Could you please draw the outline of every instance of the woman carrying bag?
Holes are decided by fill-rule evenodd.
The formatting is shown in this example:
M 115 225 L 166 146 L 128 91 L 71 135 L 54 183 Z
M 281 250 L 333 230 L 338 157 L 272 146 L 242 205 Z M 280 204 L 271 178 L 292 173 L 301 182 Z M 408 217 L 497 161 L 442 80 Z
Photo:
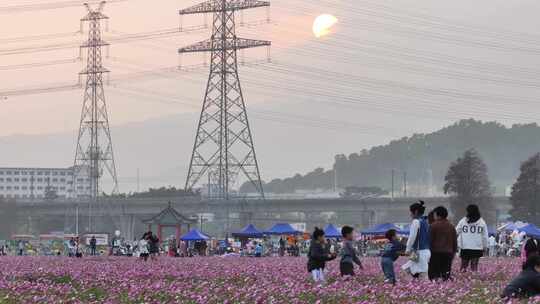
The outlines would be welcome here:
M 430 245 L 430 238 L 429 225 L 426 217 L 424 216 L 425 208 L 423 200 L 411 205 L 410 210 L 411 216 L 413 220 L 410 227 L 410 233 L 406 248 L 405 254 L 409 256 L 409 261 L 402 266 L 402 269 L 408 272 L 415 278 L 427 278 L 429 261 L 431 256 Z

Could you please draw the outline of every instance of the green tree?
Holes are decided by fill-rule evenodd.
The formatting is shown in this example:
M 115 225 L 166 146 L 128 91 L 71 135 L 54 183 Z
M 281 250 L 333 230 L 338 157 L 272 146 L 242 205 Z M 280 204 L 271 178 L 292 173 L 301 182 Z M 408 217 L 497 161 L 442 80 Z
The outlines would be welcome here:
M 540 197 L 540 153 L 536 153 L 521 164 L 519 177 L 513 185 L 510 200 L 512 207 L 510 214 L 514 220 L 519 220 L 537 224 L 540 224 L 540 216 L 538 213 L 538 200 Z
M 461 219 L 465 214 L 466 205 L 475 204 L 479 206 L 485 221 L 493 223 L 494 219 L 494 212 L 492 204 L 491 187 L 487 172 L 487 167 L 478 153 L 473 148 L 465 152 L 462 157 L 459 157 L 456 161 L 452 162 L 445 177 L 444 193 L 451 195 L 450 200 L 450 206 L 456 220 Z

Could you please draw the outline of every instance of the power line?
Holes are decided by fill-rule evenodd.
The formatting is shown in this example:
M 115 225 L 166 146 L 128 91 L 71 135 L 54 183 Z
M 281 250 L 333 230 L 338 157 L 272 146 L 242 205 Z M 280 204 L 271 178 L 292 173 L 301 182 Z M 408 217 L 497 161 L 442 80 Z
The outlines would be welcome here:
M 102 0 L 92 0 L 88 1 L 62 1 L 43 3 L 28 4 L 7 6 L 0 7 L 0 14 L 7 14 L 27 12 L 34 11 L 39 11 L 59 9 L 66 8 L 82 6 L 85 2 L 91 5 L 102 3 Z M 129 1 L 127 0 L 108 0 L 107 3 L 115 3 Z

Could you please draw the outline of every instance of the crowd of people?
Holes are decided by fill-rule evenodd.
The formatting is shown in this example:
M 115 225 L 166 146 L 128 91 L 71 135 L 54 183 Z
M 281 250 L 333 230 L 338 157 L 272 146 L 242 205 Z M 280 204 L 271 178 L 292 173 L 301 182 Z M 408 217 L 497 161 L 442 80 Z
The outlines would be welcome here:
M 388 230 L 385 236 L 387 241 L 383 248 L 381 255 L 381 270 L 386 282 L 390 284 L 396 284 L 396 279 L 394 262 L 401 256 L 406 256 L 407 260 L 401 268 L 413 279 L 421 280 L 426 278 L 433 281 L 442 280 L 452 280 L 452 267 L 454 258 L 458 253 L 461 260 L 460 272 L 479 271 L 480 260 L 487 252 L 493 256 L 493 237 L 489 236 L 488 227 L 481 215 L 478 205 L 469 205 L 466 209 L 466 215 L 455 227 L 448 219 L 448 210 L 442 206 L 437 207 L 425 217 L 426 207 L 422 200 L 410 206 L 411 219 L 410 233 L 405 245 L 397 239 L 397 231 L 393 229 Z M 307 269 L 315 282 L 325 282 L 324 271 L 327 262 L 340 257 L 340 272 L 342 276 L 350 276 L 355 274 L 354 267 L 355 263 L 362 270 L 362 264 L 352 243 L 353 237 L 353 228 L 345 225 L 341 231 L 344 242 L 338 255 L 325 237 L 324 231 L 318 228 L 314 230 L 308 253 Z M 517 297 L 527 297 L 540 295 L 540 241 L 530 237 L 523 246 L 522 254 L 524 261 L 521 273 L 507 285 L 501 296 L 506 298 Z

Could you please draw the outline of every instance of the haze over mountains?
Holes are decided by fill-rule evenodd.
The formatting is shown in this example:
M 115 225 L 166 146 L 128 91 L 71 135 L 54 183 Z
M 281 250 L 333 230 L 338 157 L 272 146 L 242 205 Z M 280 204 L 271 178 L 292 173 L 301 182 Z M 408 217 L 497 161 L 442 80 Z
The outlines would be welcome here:
M 266 192 L 285 193 L 310 189 L 331 190 L 337 182 L 339 189 L 348 186 L 358 186 L 363 187 L 376 186 L 391 190 L 392 172 L 394 170 L 396 192 L 401 192 L 406 177 L 409 195 L 440 195 L 445 176 L 449 165 L 466 150 L 472 148 L 476 149 L 487 164 L 489 176 L 496 195 L 503 195 L 518 175 L 520 163 L 540 151 L 540 127 L 535 124 L 514 125 L 509 128 L 495 122 L 482 122 L 472 120 L 462 120 L 450 126 L 429 134 L 418 134 L 392 141 L 388 144 L 375 147 L 348 155 L 340 154 L 335 157 L 334 170 L 326 170 L 321 167 L 303 175 L 298 174 L 292 177 L 273 180 L 265 186 Z M 249 187 L 245 186 L 244 190 L 249 191 Z
M 263 178 L 267 181 L 266 192 L 289 193 L 301 190 L 332 190 L 335 182 L 332 168 L 337 164 L 337 187 L 353 186 L 377 186 L 390 190 L 392 168 L 395 173 L 395 189 L 398 193 L 402 183 L 403 173 L 407 172 L 409 195 L 427 195 L 439 193 L 449 164 L 468 148 L 476 148 L 487 163 L 491 180 L 498 194 L 502 194 L 507 186 L 512 184 L 518 172 L 520 163 L 534 153 L 540 151 L 540 128 L 535 124 L 506 126 L 493 122 L 482 122 L 471 120 L 463 120 L 453 125 L 425 135 L 416 135 L 389 142 L 396 135 L 366 134 L 354 129 L 339 129 L 321 126 L 310 136 L 305 135 L 306 125 L 297 122 L 272 120 L 262 116 L 253 116 L 252 122 Z M 114 126 L 112 131 L 121 192 L 137 191 L 137 168 L 140 173 L 140 190 L 168 185 L 183 187 L 193 142 L 193 135 L 198 117 L 195 113 L 184 113 L 140 122 Z M 72 165 L 76 131 L 69 133 L 42 135 L 15 135 L 0 138 L 0 166 L 68 167 Z
M 140 191 L 151 187 L 172 186 L 183 187 L 191 154 L 198 114 L 194 113 L 184 113 L 133 123 L 112 126 L 111 129 L 120 187 L 121 192 L 137 191 L 137 168 L 140 172 Z M 267 116 L 252 116 L 251 123 L 263 177 L 267 180 L 290 175 L 299 172 L 305 172 L 318 165 L 331 166 L 334 155 L 340 151 L 356 151 L 373 143 L 387 141 L 384 137 L 373 135 L 362 135 L 362 140 L 350 141 L 350 135 L 358 131 L 332 128 L 306 126 L 301 122 L 290 120 L 275 120 Z M 76 138 L 76 131 L 72 132 L 42 135 L 16 135 L 0 137 L 0 166 L 9 167 L 70 167 L 73 163 Z M 306 136 L 306 127 L 311 133 Z

